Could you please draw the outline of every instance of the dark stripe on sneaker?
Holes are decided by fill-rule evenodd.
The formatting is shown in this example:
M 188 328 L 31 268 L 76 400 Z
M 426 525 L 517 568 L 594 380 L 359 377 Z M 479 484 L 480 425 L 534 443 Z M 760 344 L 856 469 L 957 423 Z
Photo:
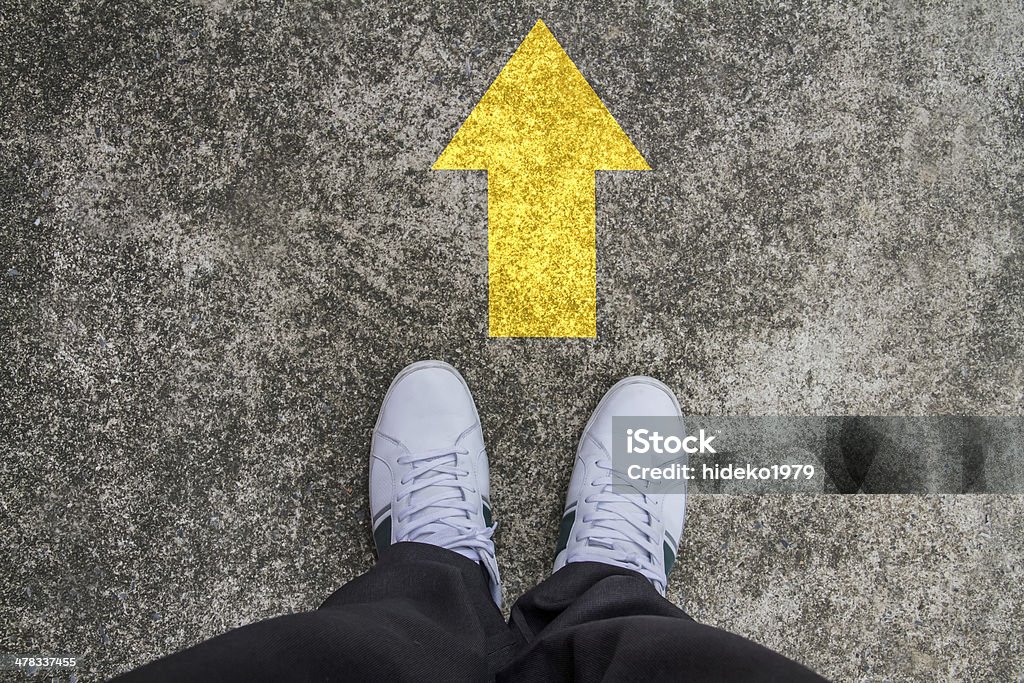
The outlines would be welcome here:
M 385 514 L 391 510 L 391 504 L 388 504 L 381 509 L 373 518 L 373 523 L 376 523 L 381 517 L 381 516 Z
M 379 555 L 382 550 L 387 548 L 391 545 L 392 527 L 392 517 L 388 514 L 373 531 L 373 537 Z
M 491 527 L 493 524 L 493 518 L 491 509 L 487 501 L 483 501 L 482 506 L 484 520 L 487 527 Z
M 675 549 L 670 546 L 668 542 L 664 542 L 664 549 L 665 574 L 668 575 L 676 558 Z
M 555 556 L 557 557 L 559 553 L 566 549 L 575 518 L 575 508 L 564 515 L 560 523 L 558 540 L 556 545 Z

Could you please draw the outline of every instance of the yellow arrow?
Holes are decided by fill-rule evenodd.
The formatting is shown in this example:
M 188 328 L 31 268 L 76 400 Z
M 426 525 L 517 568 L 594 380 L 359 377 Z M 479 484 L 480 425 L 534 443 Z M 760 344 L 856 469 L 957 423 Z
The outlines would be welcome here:
M 489 335 L 502 337 L 594 337 L 596 332 L 595 170 L 651 170 L 648 165 L 543 22 L 537 22 L 432 167 L 436 170 L 488 170 L 488 231 Z

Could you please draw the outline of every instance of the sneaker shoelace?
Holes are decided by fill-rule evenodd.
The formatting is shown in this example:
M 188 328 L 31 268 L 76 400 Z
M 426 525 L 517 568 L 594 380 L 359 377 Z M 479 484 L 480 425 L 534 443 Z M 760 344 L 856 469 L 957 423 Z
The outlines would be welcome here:
M 470 494 L 476 494 L 476 489 L 468 480 L 470 470 L 458 467 L 459 457 L 468 455 L 468 449 L 444 448 L 400 456 L 397 461 L 399 465 L 409 465 L 410 469 L 401 480 L 396 495 L 396 502 L 408 498 L 408 504 L 401 507 L 402 513 L 395 516 L 396 538 L 406 541 L 421 541 L 456 551 L 465 550 L 478 555 L 481 560 L 494 554 L 492 538 L 496 525 L 481 528 L 472 521 L 478 507 Z
M 574 554 L 574 560 L 588 559 L 630 566 L 650 580 L 663 594 L 665 590 L 665 576 L 657 559 L 662 550 L 662 540 L 657 530 L 661 528 L 660 520 L 652 511 L 648 503 L 648 494 L 637 487 L 637 483 L 613 468 L 610 459 L 600 459 L 595 462 L 597 468 L 607 473 L 591 482 L 591 487 L 600 487 L 600 491 L 586 496 L 584 501 L 596 506 L 591 513 L 583 515 L 582 522 L 588 527 L 585 550 Z M 576 542 L 581 543 L 585 540 L 577 536 Z M 632 489 L 627 494 L 625 488 Z

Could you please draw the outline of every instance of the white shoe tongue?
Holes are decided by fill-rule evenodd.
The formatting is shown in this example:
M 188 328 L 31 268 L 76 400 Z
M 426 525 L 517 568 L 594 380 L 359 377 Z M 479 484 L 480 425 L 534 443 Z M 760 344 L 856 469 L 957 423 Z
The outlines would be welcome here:
M 632 557 L 640 557 L 648 554 L 641 543 L 628 540 L 638 533 L 625 519 L 642 513 L 645 522 L 650 524 L 652 515 L 647 511 L 639 510 L 633 502 L 628 500 L 613 502 L 603 502 L 598 504 L 598 511 L 614 514 L 623 518 L 622 520 L 608 521 L 603 521 L 599 524 L 595 523 L 594 537 L 588 539 L 587 544 L 592 547 L 598 547 L 608 550 L 616 550 L 629 549 L 625 551 Z M 601 538 L 600 532 L 608 532 L 608 539 Z
M 455 475 L 439 471 L 435 468 L 442 466 L 458 466 L 457 456 L 453 453 L 438 456 L 420 464 L 415 481 L 419 483 L 428 482 L 435 484 L 455 483 L 458 479 Z M 451 497 L 450 501 L 456 500 L 455 495 L 465 501 L 465 492 L 452 487 L 444 486 L 440 488 L 433 486 L 427 486 L 412 493 L 409 497 L 410 504 L 414 505 L 420 502 L 435 497 L 440 493 Z M 432 506 L 422 509 L 417 515 L 437 516 L 441 518 L 463 517 L 468 519 L 471 515 L 467 512 L 445 507 Z M 433 530 L 437 532 L 452 531 L 451 527 L 441 524 L 432 524 L 424 528 L 425 532 Z

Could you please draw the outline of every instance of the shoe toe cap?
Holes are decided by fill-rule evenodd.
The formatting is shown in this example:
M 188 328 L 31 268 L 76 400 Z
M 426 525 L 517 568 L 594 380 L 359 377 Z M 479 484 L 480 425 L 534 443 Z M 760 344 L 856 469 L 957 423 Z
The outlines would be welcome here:
M 676 416 L 680 414 L 679 404 L 671 389 L 658 380 L 644 376 L 635 376 L 621 381 L 608 392 L 600 407 L 601 417 L 609 416 Z
M 658 380 L 644 376 L 628 377 L 619 382 L 608 391 L 589 422 L 580 451 L 590 452 L 592 442 L 597 442 L 604 451 L 611 454 L 614 417 L 676 417 L 682 414 L 677 400 L 671 389 Z
M 465 431 L 478 424 L 477 410 L 464 379 L 453 367 L 439 361 L 423 361 L 411 365 L 401 371 L 391 386 L 383 404 L 376 428 L 377 432 L 400 443 L 412 452 L 423 451 L 452 446 Z

